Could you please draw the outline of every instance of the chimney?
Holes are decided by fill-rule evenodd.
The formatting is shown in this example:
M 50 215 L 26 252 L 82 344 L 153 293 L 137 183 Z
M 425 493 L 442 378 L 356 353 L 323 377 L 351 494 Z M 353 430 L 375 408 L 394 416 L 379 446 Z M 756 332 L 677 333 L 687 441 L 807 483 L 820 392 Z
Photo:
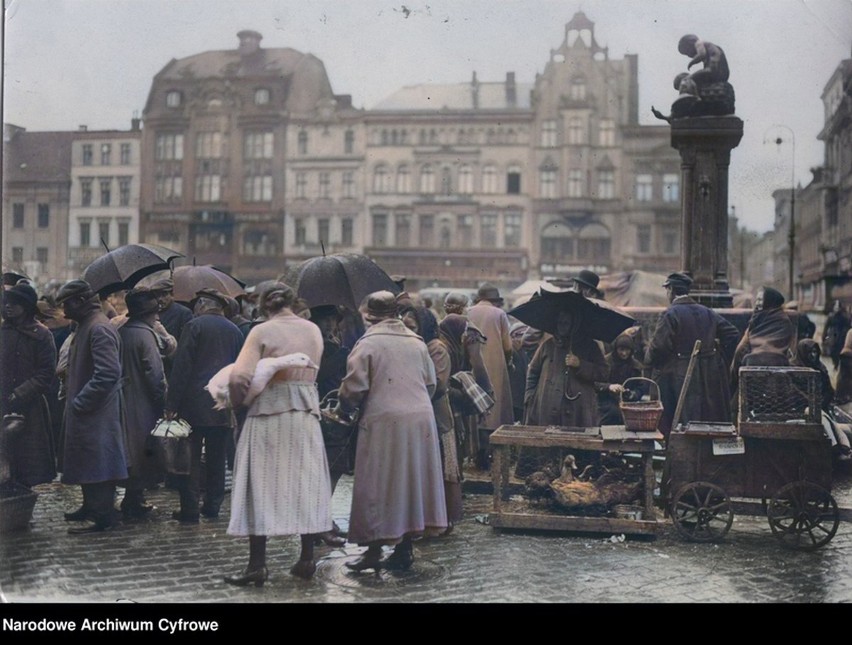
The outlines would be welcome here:
M 476 71 L 473 71 L 471 83 L 472 103 L 473 109 L 478 109 L 479 105 L 479 84 L 477 79 L 477 75 Z
M 517 99 L 515 76 L 515 72 L 507 72 L 506 77 L 505 88 L 506 102 L 508 107 L 515 107 Z
M 81 132 L 87 132 L 88 128 L 87 125 L 83 124 L 82 124 L 78 126 L 78 131 Z
M 259 32 L 251 30 L 244 30 L 237 33 L 237 35 L 240 41 L 238 52 L 241 57 L 245 57 L 250 56 L 258 52 L 260 48 L 260 41 L 262 40 L 262 36 Z
M 139 131 L 141 128 L 141 119 L 137 117 L 133 117 L 131 120 L 131 131 Z

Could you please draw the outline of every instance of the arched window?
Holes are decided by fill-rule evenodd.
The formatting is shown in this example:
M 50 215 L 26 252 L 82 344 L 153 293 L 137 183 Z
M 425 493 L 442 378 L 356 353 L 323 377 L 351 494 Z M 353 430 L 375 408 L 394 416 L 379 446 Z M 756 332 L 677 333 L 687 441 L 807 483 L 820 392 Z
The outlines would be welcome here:
M 389 182 L 390 178 L 387 166 L 384 164 L 379 164 L 374 168 L 373 181 L 373 192 L 378 194 L 389 192 Z
M 408 166 L 404 164 L 400 164 L 397 170 L 396 183 L 396 192 L 405 194 L 410 192 L 410 175 Z
M 435 193 L 435 181 L 434 172 L 432 166 L 428 164 L 422 166 L 420 172 L 420 193 Z
M 611 235 L 609 230 L 601 224 L 597 223 L 591 223 L 582 228 L 578 234 L 576 259 L 579 261 L 597 265 L 609 265 L 610 261 L 611 245 Z
M 496 166 L 490 164 L 483 167 L 482 172 L 482 193 L 493 194 L 499 192 L 498 172 Z
M 461 194 L 470 194 L 474 192 L 473 187 L 473 173 L 470 165 L 465 164 L 459 168 L 458 183 L 458 192 Z

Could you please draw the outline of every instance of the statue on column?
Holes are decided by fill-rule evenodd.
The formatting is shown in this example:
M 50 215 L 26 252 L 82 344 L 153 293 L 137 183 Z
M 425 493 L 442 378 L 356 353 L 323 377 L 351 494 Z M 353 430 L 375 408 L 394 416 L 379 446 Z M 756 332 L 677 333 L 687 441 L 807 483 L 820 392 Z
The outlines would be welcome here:
M 679 91 L 679 95 L 672 105 L 670 115 L 664 115 L 652 106 L 652 112 L 656 117 L 669 123 L 673 120 L 689 117 L 733 115 L 735 99 L 733 87 L 728 83 L 729 69 L 724 52 L 720 47 L 708 41 L 702 41 L 696 35 L 690 34 L 681 37 L 677 51 L 691 58 L 687 70 L 700 63 L 702 68 L 691 73 L 685 72 L 678 74 L 674 80 L 674 87 Z

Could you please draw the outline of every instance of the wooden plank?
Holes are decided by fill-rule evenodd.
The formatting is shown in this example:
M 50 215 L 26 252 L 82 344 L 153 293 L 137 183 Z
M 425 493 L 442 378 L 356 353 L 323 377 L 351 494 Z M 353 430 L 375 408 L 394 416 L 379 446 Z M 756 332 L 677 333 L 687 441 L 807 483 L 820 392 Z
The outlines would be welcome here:
M 664 438 L 662 434 L 656 430 L 652 431 L 628 431 L 624 425 L 613 425 L 609 426 L 605 425 L 600 427 L 600 433 L 603 440 L 608 441 L 619 440 L 642 441 L 662 441 Z
M 744 437 L 784 440 L 809 441 L 829 441 L 821 424 L 803 423 L 761 423 L 741 422 L 739 426 L 740 435 Z
M 635 534 L 654 535 L 658 531 L 660 523 L 655 520 L 633 520 L 617 518 L 607 518 L 568 516 L 551 516 L 515 513 L 494 513 L 489 515 L 489 524 L 496 528 L 509 528 L 539 530 L 552 530 L 580 532 L 620 534 Z

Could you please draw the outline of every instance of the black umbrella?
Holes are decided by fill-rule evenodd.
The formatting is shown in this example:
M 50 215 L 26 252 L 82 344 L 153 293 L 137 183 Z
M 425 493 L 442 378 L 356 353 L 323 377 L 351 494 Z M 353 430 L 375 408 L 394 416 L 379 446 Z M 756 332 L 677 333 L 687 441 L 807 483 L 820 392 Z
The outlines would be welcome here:
M 559 311 L 571 311 L 581 323 L 584 329 L 592 338 L 610 343 L 622 332 L 637 324 L 635 320 L 604 301 L 588 298 L 576 291 L 563 291 L 557 292 L 541 290 L 538 295 L 508 312 L 508 314 L 534 328 L 552 334 L 557 334 L 556 326 Z
M 194 299 L 197 292 L 202 289 L 214 289 L 226 295 L 234 298 L 245 293 L 246 283 L 225 272 L 211 265 L 197 265 L 193 264 L 175 267 L 171 272 L 151 275 L 140 281 L 141 286 L 150 287 L 162 278 L 173 278 L 173 298 L 180 302 L 190 302 Z
M 142 278 L 158 271 L 169 269 L 173 260 L 184 256 L 180 253 L 161 246 L 149 244 L 128 244 L 115 249 L 98 258 L 84 269 L 82 277 L 94 290 L 104 296 L 123 289 L 129 289 L 136 285 Z
M 309 259 L 301 264 L 296 271 L 285 274 L 285 278 L 297 290 L 297 295 L 307 301 L 310 307 L 325 305 L 340 305 L 356 311 L 364 298 L 373 292 L 386 290 L 398 295 L 400 289 L 382 268 L 367 256 L 356 254 L 333 254 Z

